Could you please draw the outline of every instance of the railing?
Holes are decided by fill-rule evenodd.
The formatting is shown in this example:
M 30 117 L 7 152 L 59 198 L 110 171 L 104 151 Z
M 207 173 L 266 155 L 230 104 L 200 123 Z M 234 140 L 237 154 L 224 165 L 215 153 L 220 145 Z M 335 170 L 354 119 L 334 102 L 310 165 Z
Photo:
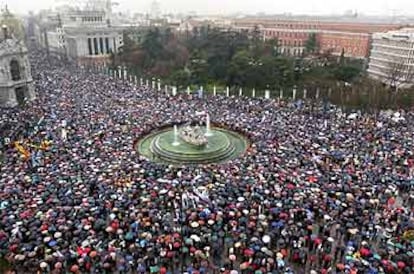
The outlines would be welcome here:
M 206 95 L 221 96 L 239 96 L 254 97 L 268 99 L 274 98 L 295 100 L 300 99 L 308 99 L 311 94 L 306 88 L 301 89 L 295 88 L 275 90 L 268 89 L 262 90 L 258 90 L 254 88 L 250 89 L 231 87 L 230 86 L 224 87 L 210 86 L 210 88 L 206 88 L 203 86 L 191 87 L 189 86 L 183 90 L 176 86 L 164 84 L 161 79 L 152 77 L 148 78 L 143 78 L 136 75 L 129 74 L 126 67 L 120 67 L 117 69 L 112 69 L 103 66 L 93 67 L 94 71 L 105 74 L 114 79 L 128 82 L 138 87 L 147 87 L 166 95 L 175 96 L 179 94 L 184 94 L 202 97 Z M 318 88 L 313 90 L 312 98 L 317 100 L 321 98 L 322 91 Z

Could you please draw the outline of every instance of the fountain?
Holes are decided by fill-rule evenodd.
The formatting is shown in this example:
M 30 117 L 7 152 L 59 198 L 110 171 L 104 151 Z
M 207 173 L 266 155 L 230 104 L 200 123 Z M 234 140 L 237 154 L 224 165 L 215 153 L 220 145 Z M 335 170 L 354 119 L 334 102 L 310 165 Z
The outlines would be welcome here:
M 157 130 L 145 136 L 138 142 L 137 147 L 140 154 L 145 156 L 151 160 L 164 163 L 184 165 L 187 164 L 198 164 L 221 163 L 236 158 L 246 151 L 248 144 L 248 140 L 236 132 L 217 127 L 211 127 L 211 123 L 209 114 L 203 113 L 206 115 L 205 128 L 198 125 L 191 125 L 190 121 L 182 125 L 174 125 L 170 127 Z
M 210 117 L 208 113 L 206 115 L 206 131 L 205 136 L 211 136 L 214 134 L 211 131 L 210 121 Z
M 177 146 L 181 143 L 178 142 L 178 129 L 177 125 L 174 125 L 174 140 L 172 144 L 173 146 Z

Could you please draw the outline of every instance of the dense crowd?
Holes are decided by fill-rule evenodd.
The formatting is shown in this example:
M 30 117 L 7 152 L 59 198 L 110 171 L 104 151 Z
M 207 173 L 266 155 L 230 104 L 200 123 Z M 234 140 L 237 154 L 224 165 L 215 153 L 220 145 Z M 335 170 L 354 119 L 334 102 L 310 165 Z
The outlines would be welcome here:
M 334 106 L 316 106 L 304 101 L 300 104 L 269 99 L 217 96 L 167 95 L 101 74 L 85 72 L 74 66 L 48 61 L 40 54 L 33 57 L 32 62 L 37 94 L 36 100 L 19 109 L 0 109 L 2 124 L 11 130 L 1 132 L 3 138 L 12 139 L 4 145 L 0 176 L 0 253 L 16 273 L 232 273 L 414 273 L 413 210 L 414 158 L 413 154 L 414 116 L 413 112 L 400 112 L 398 121 L 383 113 L 377 115 L 361 113 L 347 115 Z M 151 162 L 138 154 L 133 145 L 140 136 L 164 125 L 198 120 L 198 111 L 208 111 L 213 122 L 244 133 L 250 140 L 250 147 L 240 158 L 221 164 L 179 167 Z M 19 133 L 12 132 L 19 125 Z M 15 141 L 21 141 L 18 150 Z

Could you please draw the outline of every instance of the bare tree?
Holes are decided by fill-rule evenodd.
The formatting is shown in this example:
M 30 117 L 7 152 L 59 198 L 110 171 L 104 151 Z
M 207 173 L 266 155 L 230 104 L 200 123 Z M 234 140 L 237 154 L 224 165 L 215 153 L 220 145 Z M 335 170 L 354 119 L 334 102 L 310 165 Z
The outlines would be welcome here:
M 413 82 L 414 78 L 414 70 L 412 65 L 411 65 L 407 62 L 402 61 L 400 62 L 389 62 L 386 71 L 387 76 L 386 77 L 386 83 L 390 86 L 393 91 L 398 91 L 399 88 L 407 84 L 411 84 Z

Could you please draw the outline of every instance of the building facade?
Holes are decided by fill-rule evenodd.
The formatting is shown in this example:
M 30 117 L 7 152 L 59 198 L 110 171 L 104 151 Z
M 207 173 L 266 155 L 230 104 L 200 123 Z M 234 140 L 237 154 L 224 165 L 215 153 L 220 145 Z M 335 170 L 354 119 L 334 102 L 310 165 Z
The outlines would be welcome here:
M 5 106 L 12 107 L 23 103 L 34 99 L 35 95 L 33 81 L 31 74 L 31 69 L 27 49 L 21 41 L 16 39 L 7 37 L 7 35 L 4 35 L 0 44 L 0 106 Z
M 80 64 L 103 64 L 109 61 L 111 53 L 117 53 L 124 44 L 123 37 L 123 27 L 113 25 L 111 21 L 111 16 L 110 9 L 99 8 L 92 6 L 88 6 L 84 9 L 75 9 L 61 10 L 51 15 L 49 13 L 45 20 L 39 28 L 44 32 L 39 34 L 41 43 L 50 53 L 59 57 L 67 58 Z
M 367 58 L 369 54 L 371 38 L 372 33 L 380 31 L 386 31 L 400 28 L 400 25 L 388 24 L 337 22 L 324 21 L 313 19 L 285 19 L 281 20 L 261 19 L 242 19 L 234 21 L 233 28 L 237 30 L 253 30 L 253 28 L 259 28 L 263 35 L 263 39 L 277 39 L 279 42 L 279 53 L 297 56 L 301 56 L 305 51 L 307 42 L 312 35 L 316 36 L 318 49 L 320 53 L 329 53 L 333 55 L 341 55 L 343 51 L 345 56 L 353 58 Z
M 368 72 L 371 77 L 380 80 L 386 84 L 395 87 L 395 88 L 412 86 L 414 83 L 414 28 L 407 28 L 396 31 L 392 31 L 384 33 L 377 33 L 372 36 L 372 45 L 371 54 L 369 59 Z

